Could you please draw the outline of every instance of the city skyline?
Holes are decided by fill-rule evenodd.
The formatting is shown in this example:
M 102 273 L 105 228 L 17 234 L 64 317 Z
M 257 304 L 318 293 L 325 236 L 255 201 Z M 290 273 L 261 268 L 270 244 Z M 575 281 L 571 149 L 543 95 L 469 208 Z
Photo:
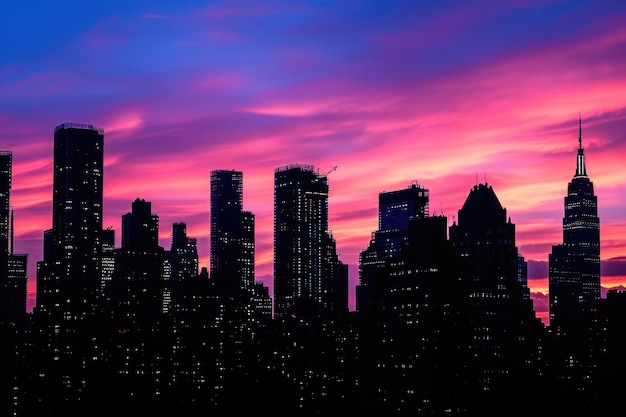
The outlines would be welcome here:
M 34 297 L 35 265 L 42 258 L 43 231 L 50 228 L 52 189 L 52 128 L 65 122 L 89 123 L 105 130 L 103 228 L 112 227 L 121 238 L 120 217 L 137 197 L 150 201 L 160 220 L 159 243 L 168 249 L 173 222 L 186 222 L 189 236 L 197 239 L 200 266 L 209 266 L 209 202 L 211 169 L 234 169 L 244 173 L 244 209 L 256 215 L 256 278 L 272 285 L 272 176 L 275 168 L 298 162 L 329 170 L 329 223 L 341 261 L 351 266 L 350 285 L 352 309 L 359 253 L 364 250 L 377 226 L 377 199 L 380 192 L 401 189 L 416 181 L 430 191 L 430 214 L 444 213 L 451 225 L 472 185 L 489 182 L 517 227 L 517 245 L 529 264 L 529 283 L 532 293 L 547 292 L 547 261 L 551 247 L 562 242 L 563 199 L 576 166 L 579 115 L 589 175 L 593 180 L 598 198 L 604 288 L 626 283 L 622 258 L 626 255 L 624 214 L 626 191 L 620 156 L 626 154 L 626 128 L 624 54 L 626 6 L 614 2 L 543 2 L 505 6 L 485 1 L 482 8 L 417 6 L 401 3 L 368 6 L 344 4 L 222 3 L 192 3 L 176 8 L 167 4 L 99 5 L 86 8 L 41 5 L 40 15 L 28 14 L 23 5 L 10 5 L 4 30 L 15 40 L 3 57 L 0 106 L 2 149 L 13 152 L 12 207 L 15 211 L 15 252 L 28 253 L 30 292 Z M 60 24 L 72 18 L 73 25 Z

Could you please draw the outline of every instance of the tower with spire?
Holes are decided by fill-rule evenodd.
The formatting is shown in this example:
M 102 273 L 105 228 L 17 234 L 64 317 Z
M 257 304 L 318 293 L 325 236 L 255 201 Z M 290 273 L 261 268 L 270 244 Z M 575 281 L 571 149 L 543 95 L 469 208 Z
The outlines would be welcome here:
M 567 196 L 564 198 L 563 243 L 553 246 L 549 259 L 550 326 L 556 334 L 573 336 L 579 328 L 584 315 L 596 306 L 601 297 L 600 292 L 600 221 L 598 215 L 597 197 L 594 193 L 593 183 L 587 175 L 584 150 L 582 144 L 582 119 L 579 115 L 578 149 L 575 174 L 568 186 Z

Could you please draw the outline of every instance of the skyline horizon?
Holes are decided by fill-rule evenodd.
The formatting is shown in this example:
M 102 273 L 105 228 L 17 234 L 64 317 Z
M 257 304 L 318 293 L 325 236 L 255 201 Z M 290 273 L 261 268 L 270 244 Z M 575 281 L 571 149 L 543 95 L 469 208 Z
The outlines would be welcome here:
M 185 221 L 188 235 L 197 238 L 200 265 L 209 265 L 209 202 L 211 169 L 236 169 L 243 172 L 243 207 L 256 215 L 255 277 L 260 278 L 273 274 L 273 169 L 287 163 L 303 163 L 330 170 L 329 222 L 341 261 L 352 266 L 350 290 L 356 285 L 359 253 L 364 250 L 377 226 L 377 196 L 381 192 L 403 188 L 415 180 L 430 191 L 430 210 L 448 216 L 448 227 L 474 184 L 483 181 L 491 184 L 516 227 L 516 245 L 529 264 L 529 287 L 535 295 L 536 310 L 547 300 L 547 261 L 553 245 L 563 242 L 563 200 L 575 171 L 579 116 L 583 121 L 583 144 L 587 157 L 587 171 L 598 197 L 603 287 L 626 286 L 626 178 L 623 173 L 623 157 L 626 153 L 626 28 L 626 3 L 609 0 L 503 2 L 484 0 L 469 5 L 456 2 L 286 2 L 282 0 L 187 1 L 174 4 L 163 0 L 85 4 L 72 0 L 57 3 L 8 3 L 0 30 L 8 41 L 0 60 L 0 148 L 13 151 L 13 187 L 10 201 L 15 211 L 15 251 L 29 254 L 29 281 L 33 290 L 36 262 L 42 259 L 42 231 L 51 227 L 53 127 L 66 122 L 90 123 L 106 129 L 103 226 L 121 230 L 120 219 L 137 196 L 152 202 L 161 222 L 159 244 L 168 248 L 171 223 Z
M 524 255 L 519 249 L 517 242 L 517 231 L 516 234 L 516 246 L 520 255 L 522 255 L 529 266 L 529 286 L 534 304 L 534 309 L 537 316 L 548 326 L 548 297 L 547 284 L 548 254 L 546 254 L 546 260 L 528 259 Z M 606 259 L 601 257 L 601 262 L 603 273 L 601 279 L 602 297 L 606 298 L 606 292 L 610 289 L 622 289 L 626 288 L 623 284 L 611 285 L 602 284 L 605 271 L 620 270 L 623 265 L 619 263 L 624 261 L 623 257 L 610 258 Z M 348 265 L 349 269 L 349 300 L 348 305 L 350 311 L 355 311 L 356 307 L 355 298 L 355 286 L 359 284 L 358 269 L 358 263 L 349 263 L 344 261 L 339 253 L 340 260 Z M 27 300 L 27 311 L 31 312 L 36 303 L 35 299 L 36 295 L 36 282 L 32 282 L 33 278 L 31 274 L 33 267 L 36 272 L 36 262 L 32 265 L 29 260 L 29 278 Z M 186 221 L 181 220 L 172 222 L 168 227 L 164 229 L 159 225 L 159 244 L 167 251 L 171 242 L 171 229 L 175 223 L 184 223 L 188 226 L 190 226 Z M 273 287 L 273 274 L 267 273 L 260 276 L 256 274 L 256 268 L 257 264 L 255 260 L 255 282 L 261 282 L 269 288 L 270 296 L 274 300 Z M 106 128 L 88 123 L 69 122 L 65 122 L 55 126 L 55 130 L 60 127 L 69 125 L 89 127 L 103 132 L 106 145 Z M 274 168 L 273 172 L 285 167 L 298 166 L 306 166 L 319 173 L 322 168 L 314 165 L 295 162 L 281 165 Z M 199 265 L 198 274 L 204 268 L 210 271 L 210 260 L 208 254 L 203 255 L 199 253 Z M 429 216 L 445 216 L 448 226 L 448 232 L 451 225 L 456 222 L 456 214 L 451 217 L 436 211 L 433 213 L 429 213 Z M 540 290 L 534 290 L 530 283 L 532 279 L 536 281 L 539 279 L 546 281 L 546 287 L 545 291 Z M 115 234 L 115 248 L 121 247 L 121 227 L 115 228 L 112 226 L 105 227 L 119 232 Z M 493 185 L 488 183 L 485 173 L 485 182 L 478 181 L 478 175 L 476 174 L 476 183 L 469 188 L 471 189 L 481 184 L 493 187 Z M 235 168 L 223 169 L 225 168 L 213 168 L 210 172 L 220 170 L 245 172 Z M 399 190 L 409 187 L 414 183 L 420 183 L 416 180 L 411 180 L 409 185 L 396 189 Z M 136 198 L 150 202 L 154 208 L 154 201 L 146 199 L 138 195 Z M 119 214 L 120 226 L 122 216 L 131 211 L 130 210 Z M 325 177 L 334 172 L 338 166 L 334 166 Z M 161 218 L 157 210 L 153 208 L 153 213 Z M 332 200 L 332 191 L 329 195 L 329 207 Z M 32 260 L 32 254 L 22 252 L 19 254 L 26 254 Z M 419 184 L 430 192 L 431 190 L 423 184 Z M 332 228 L 329 221 L 329 231 L 332 235 Z M 188 237 L 197 239 L 197 237 L 189 234 Z M 539 269 L 545 272 L 542 274 L 538 274 Z M 380 192 L 381 193 L 396 190 L 385 190 Z M 332 218 L 332 213 L 329 209 L 329 217 Z M 4 152 L 13 152 L 10 150 L 1 150 Z M 497 189 L 493 189 L 497 196 Z M 461 202 L 459 209 L 464 205 Z M 611 265 L 612 262 L 617 262 L 617 264 Z M 105 180 L 107 175 L 103 172 Z M 513 222 L 517 228 L 518 223 Z M 511 214 L 507 213 L 510 220 Z M 613 276 L 611 271 L 608 276 Z M 132 201 L 129 201 L 129 208 L 132 202 Z M 506 204 L 502 205 L 506 210 Z M 205 263 L 202 262 L 201 259 L 205 259 Z M 164 224 L 159 220 L 160 225 Z M 36 281 L 36 274 L 33 280 Z M 105 166 L 106 164 L 106 154 L 105 156 Z M 330 180 L 328 184 L 333 184 Z M 246 188 L 244 185 L 244 195 Z M 377 208 L 377 198 L 376 200 L 376 210 Z M 245 210 L 245 200 L 243 206 Z M 107 204 L 102 204 L 105 208 Z M 207 219 L 209 212 L 207 209 Z M 370 234 L 377 229 L 373 229 Z M 41 233 L 43 237 L 44 229 Z M 342 242 L 337 242 L 338 246 Z M 105 198 L 103 203 L 107 202 Z

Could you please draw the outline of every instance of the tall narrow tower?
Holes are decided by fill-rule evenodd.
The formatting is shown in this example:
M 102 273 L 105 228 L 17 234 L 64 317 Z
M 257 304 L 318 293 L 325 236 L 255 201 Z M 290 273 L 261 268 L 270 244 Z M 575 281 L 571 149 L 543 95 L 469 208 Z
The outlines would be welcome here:
M 0 151 L 0 252 L 9 254 L 9 242 L 10 208 L 10 193 L 12 182 L 12 152 L 8 151 Z
M 254 267 L 255 245 L 254 235 L 255 231 L 253 214 L 243 210 L 243 175 L 241 171 L 227 170 L 216 170 L 211 172 L 210 215 L 210 266 L 211 278 L 231 289 L 238 289 L 244 291 L 252 291 L 254 283 Z
M 95 311 L 101 278 L 103 178 L 103 146 L 104 132 L 102 128 L 84 124 L 67 123 L 57 126 L 54 130 L 54 166 L 53 177 L 52 230 L 44 234 L 46 241 L 44 245 L 49 249 L 44 251 L 44 258 L 39 267 L 37 281 L 37 306 L 41 311 L 54 316 L 61 320 L 73 319 L 80 320 Z
M 342 264 L 337 257 L 334 239 L 328 229 L 328 200 L 329 188 L 327 176 L 320 173 L 309 165 L 295 164 L 275 169 L 274 178 L 274 276 L 275 318 L 306 312 L 322 312 L 341 313 L 347 310 L 347 265 Z
M 102 358 L 98 333 L 102 328 L 96 324 L 101 309 L 102 263 L 103 144 L 104 132 L 102 128 L 85 124 L 65 123 L 54 128 L 54 156 L 52 210 L 52 228 L 44 232 L 44 259 L 37 264 L 37 304 L 34 310 L 34 316 L 37 338 L 35 342 L 37 351 L 35 369 L 40 378 L 33 383 L 34 406 L 45 404 L 63 414 L 79 410 L 92 383 L 98 379 L 93 373 Z
M 593 184 L 587 175 L 584 151 L 582 145 L 582 120 L 579 119 L 578 149 L 575 174 L 568 186 L 567 195 L 564 199 L 563 244 L 553 246 L 549 259 L 550 326 L 558 333 L 569 333 L 580 325 L 580 316 L 585 310 L 594 306 L 600 299 L 600 221 L 598 216 L 597 197 L 594 193 Z

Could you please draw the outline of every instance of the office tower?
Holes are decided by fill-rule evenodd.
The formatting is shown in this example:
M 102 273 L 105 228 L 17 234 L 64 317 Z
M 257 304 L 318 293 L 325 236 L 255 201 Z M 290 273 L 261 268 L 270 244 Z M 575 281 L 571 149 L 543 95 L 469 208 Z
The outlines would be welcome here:
M 473 186 L 463 206 L 458 212 L 458 220 L 449 229 L 450 241 L 460 263 L 460 274 L 465 293 L 465 312 L 467 331 L 467 359 L 469 398 L 477 401 L 472 406 L 479 406 L 482 400 L 499 396 L 504 397 L 512 386 L 526 386 L 520 381 L 534 370 L 535 362 L 540 356 L 537 340 L 540 328 L 524 286 L 520 279 L 518 250 L 515 241 L 515 225 L 507 218 L 506 209 L 502 207 L 492 187 L 485 183 Z
M 9 322 L 10 313 L 8 306 L 10 299 L 8 292 L 8 274 L 9 240 L 9 224 L 10 202 L 10 197 L 12 170 L 12 153 L 8 151 L 0 151 L 0 323 Z
M 66 123 L 56 127 L 54 131 L 54 158 L 52 216 L 52 230 L 46 234 L 46 246 L 50 249 L 44 251 L 46 256 L 38 265 L 37 288 L 37 311 L 52 317 L 59 326 L 68 319 L 78 321 L 95 312 L 101 279 L 101 251 L 103 184 L 103 148 L 104 130 L 91 125 Z
M 294 164 L 288 166 L 276 168 L 274 175 L 274 286 L 275 318 L 281 318 L 295 315 L 327 313 L 341 314 L 347 311 L 347 266 L 339 261 L 336 251 L 334 239 L 328 228 L 328 201 L 329 189 L 327 173 L 323 173 L 309 165 Z
M 103 169 L 104 130 L 88 124 L 65 123 L 54 127 L 54 147 L 52 213 L 52 228 L 44 233 L 44 259 L 37 264 L 37 304 L 34 310 L 37 355 L 34 367 L 38 370 L 35 380 L 30 384 L 34 394 L 31 405 L 35 407 L 46 406 L 59 413 L 80 410 L 86 403 L 97 378 L 91 378 L 93 367 L 98 367 L 102 357 L 98 349 L 100 327 L 96 324 L 100 310 L 102 234 Z
M 428 214 L 428 190 L 414 182 L 407 188 L 394 191 L 380 193 L 378 201 L 378 230 L 373 233 L 368 248 L 360 253 L 359 262 L 359 284 L 356 289 L 356 299 L 357 311 L 364 312 L 371 308 L 372 299 L 376 290 L 376 277 L 385 265 L 385 260 L 400 254 L 402 247 L 408 240 L 409 219 L 414 218 L 425 218 Z
M 122 216 L 122 247 L 115 250 L 115 270 L 110 284 L 111 292 L 113 325 L 115 329 L 113 339 L 112 368 L 118 376 L 115 383 L 118 385 L 120 402 L 126 402 L 130 408 L 158 400 L 163 391 L 165 382 L 165 360 L 168 340 L 167 335 L 171 327 L 168 321 L 169 303 L 169 263 L 165 250 L 158 243 L 158 216 L 151 212 L 151 203 L 138 198 L 132 202 L 132 211 Z
M 584 151 L 582 145 L 582 120 L 579 119 L 578 149 L 574 176 L 568 185 L 567 195 L 564 199 L 563 244 L 553 246 L 549 259 L 550 328 L 557 334 L 574 333 L 578 331 L 583 314 L 594 308 L 600 298 L 600 221 L 598 215 L 597 197 L 594 193 L 593 184 L 587 175 Z
M 10 207 L 10 198 L 12 183 L 12 151 L 0 151 L 0 321 L 16 324 L 21 322 L 24 318 L 26 313 L 27 261 L 27 254 L 14 254 L 14 214 Z
M 158 246 L 158 216 L 151 213 L 151 203 L 138 198 L 132 202 L 132 211 L 122 216 L 122 241 L 121 239 L 122 248 L 153 248 Z
M 10 209 L 10 197 L 12 182 L 12 153 L 8 151 L 0 151 L 0 415 L 14 415 L 16 409 L 17 369 L 17 364 L 22 350 L 21 341 L 26 315 L 27 255 L 13 255 L 13 213 Z
M 242 172 L 231 170 L 213 170 L 211 174 L 210 209 L 210 275 L 213 280 L 228 288 L 250 292 L 254 283 L 254 262 L 255 246 L 254 235 L 255 231 L 253 214 L 243 210 L 243 177 Z
M 426 413 L 444 414 L 444 410 L 453 408 L 453 400 L 461 385 L 459 375 L 461 352 L 458 336 L 463 332 L 458 324 L 463 317 L 457 304 L 461 295 L 459 277 L 451 246 L 447 238 L 447 218 L 443 216 L 412 216 L 408 221 L 404 232 L 405 242 L 397 254 L 384 260 L 384 267 L 378 268 L 377 275 L 376 296 L 372 300 L 372 315 L 366 315 L 376 326 L 370 325 L 359 335 L 365 347 L 361 350 L 372 355 L 369 366 L 375 376 L 370 376 L 367 367 L 361 379 L 360 389 L 369 392 L 364 401 L 373 401 L 379 406 L 383 404 L 403 415 Z
M 12 183 L 12 152 L 8 151 L 0 151 L 0 252 L 4 254 L 9 253 L 10 199 L 10 194 Z
M 186 223 L 182 222 L 173 223 L 172 230 L 171 247 L 169 253 L 169 259 L 171 267 L 170 287 L 172 298 L 174 302 L 179 302 L 181 298 L 182 285 L 186 280 L 194 279 L 198 276 L 199 270 L 197 246 L 197 240 L 187 236 Z
M 132 204 L 132 211 L 122 215 L 122 247 L 115 250 L 115 268 L 112 281 L 114 303 L 117 299 L 118 308 L 129 309 L 125 317 L 134 321 L 137 316 L 150 322 L 160 315 L 166 309 L 166 298 L 170 269 L 164 248 L 158 245 L 158 231 L 159 223 L 158 216 L 151 212 L 151 203 L 142 199 L 137 198 Z

